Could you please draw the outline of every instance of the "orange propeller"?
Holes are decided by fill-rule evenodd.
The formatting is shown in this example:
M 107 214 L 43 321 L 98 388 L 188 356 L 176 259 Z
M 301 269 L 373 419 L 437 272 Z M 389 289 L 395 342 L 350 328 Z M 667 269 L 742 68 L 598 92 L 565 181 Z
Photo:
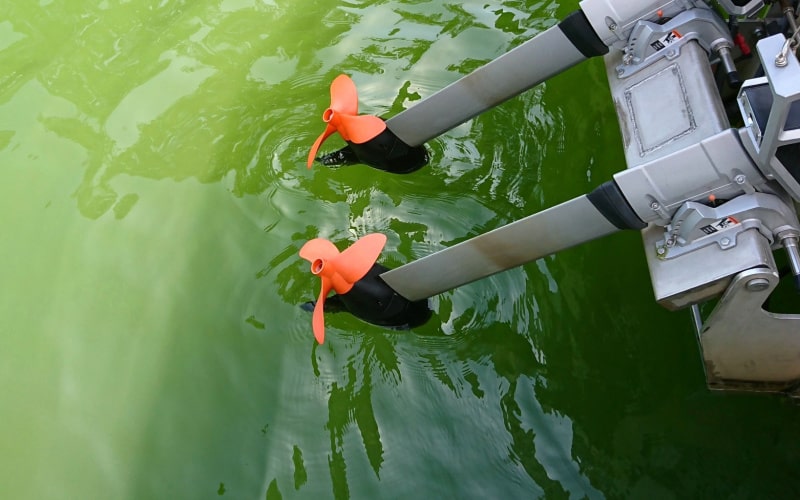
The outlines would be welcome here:
M 351 246 L 340 253 L 334 244 L 327 240 L 319 238 L 311 240 L 304 244 L 299 253 L 300 257 L 311 262 L 311 272 L 321 277 L 321 291 L 313 312 L 312 323 L 315 337 L 319 344 L 324 343 L 324 323 L 323 312 L 324 302 L 327 296 L 332 290 L 339 294 L 344 294 L 351 290 L 355 283 L 366 275 L 378 258 L 387 240 L 385 235 L 377 233 L 365 235 Z
M 368 115 L 358 116 L 358 101 L 357 90 L 352 80 L 347 75 L 339 75 L 332 83 L 330 88 L 331 98 L 330 106 L 326 109 L 322 116 L 323 121 L 327 124 L 325 131 L 315 140 L 308 157 L 307 165 L 310 169 L 321 145 L 333 132 L 338 132 L 345 141 L 361 144 L 366 142 L 380 134 L 386 127 L 384 121 L 377 117 Z

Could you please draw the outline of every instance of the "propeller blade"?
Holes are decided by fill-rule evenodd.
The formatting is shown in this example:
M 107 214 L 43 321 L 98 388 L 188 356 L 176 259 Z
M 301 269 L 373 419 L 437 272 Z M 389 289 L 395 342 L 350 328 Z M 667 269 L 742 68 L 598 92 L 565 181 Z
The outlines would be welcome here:
M 315 305 L 312 320 L 312 329 L 316 340 L 319 344 L 323 344 L 324 340 L 324 303 L 327 296 L 330 292 L 331 288 L 327 281 L 323 278 L 319 297 Z
M 324 340 L 324 303 L 327 296 L 332 290 L 339 294 L 344 294 L 350 291 L 357 281 L 364 277 L 376 262 L 386 242 L 386 235 L 374 233 L 363 237 L 341 253 L 333 243 L 321 238 L 315 238 L 305 243 L 299 252 L 300 257 L 311 263 L 311 272 L 321 278 L 321 288 L 319 297 L 315 305 L 312 320 L 312 325 L 315 337 L 321 345 Z
M 335 127 L 329 123 L 325 130 L 315 141 L 309 153 L 307 161 L 307 167 L 311 168 L 313 163 L 316 158 L 317 153 L 319 149 L 322 144 L 332 133 L 336 131 Z
M 330 108 L 340 113 L 351 115 L 358 115 L 358 100 L 357 89 L 352 79 L 343 74 L 334 79 L 330 87 L 331 101 Z
M 315 238 L 305 243 L 299 252 L 300 257 L 312 263 L 318 259 L 325 260 L 331 260 L 340 254 L 336 246 L 328 240 L 320 238 Z
M 377 117 L 366 115 L 358 116 L 358 98 L 355 83 L 346 75 L 339 75 L 332 83 L 330 88 L 331 100 L 330 105 L 325 111 L 322 116 L 323 121 L 327 124 L 325 131 L 319 136 L 312 146 L 307 159 L 307 167 L 311 168 L 319 149 L 326 139 L 334 132 L 338 132 L 345 141 L 362 144 L 374 138 L 386 129 L 385 122 Z
M 342 276 L 347 282 L 354 283 L 363 277 L 377 260 L 387 240 L 385 235 L 378 233 L 372 233 L 361 238 L 348 248 L 344 250 L 336 260 L 336 266 L 338 274 Z
M 376 116 L 368 115 L 353 116 L 347 115 L 339 115 L 339 120 L 338 129 L 341 135 L 349 141 L 358 144 L 362 144 L 374 138 L 386 129 L 386 125 L 384 121 Z

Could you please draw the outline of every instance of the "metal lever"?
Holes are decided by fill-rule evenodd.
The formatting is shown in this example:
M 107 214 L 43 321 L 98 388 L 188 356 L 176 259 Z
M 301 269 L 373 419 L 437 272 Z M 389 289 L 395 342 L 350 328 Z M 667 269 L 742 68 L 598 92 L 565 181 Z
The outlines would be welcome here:
M 733 89 L 737 89 L 741 87 L 742 81 L 739 76 L 731 51 L 731 46 L 726 42 L 722 42 L 713 48 L 719 57 L 728 79 L 729 84 Z
M 798 248 L 798 235 L 791 235 L 783 238 L 781 242 L 787 253 L 790 267 L 794 278 L 795 289 L 800 293 L 800 251 Z

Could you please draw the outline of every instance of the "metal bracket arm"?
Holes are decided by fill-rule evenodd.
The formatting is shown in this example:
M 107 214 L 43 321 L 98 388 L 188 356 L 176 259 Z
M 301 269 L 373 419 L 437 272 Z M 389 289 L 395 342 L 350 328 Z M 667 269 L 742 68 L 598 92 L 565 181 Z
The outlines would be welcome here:
M 765 311 L 762 306 L 778 284 L 779 278 L 776 272 L 763 268 L 755 268 L 743 272 L 735 277 L 706 321 L 702 322 L 698 334 L 705 363 L 707 380 L 710 387 L 716 389 L 776 391 L 791 391 L 797 395 L 797 384 L 800 379 L 800 320 L 799 314 L 778 314 Z

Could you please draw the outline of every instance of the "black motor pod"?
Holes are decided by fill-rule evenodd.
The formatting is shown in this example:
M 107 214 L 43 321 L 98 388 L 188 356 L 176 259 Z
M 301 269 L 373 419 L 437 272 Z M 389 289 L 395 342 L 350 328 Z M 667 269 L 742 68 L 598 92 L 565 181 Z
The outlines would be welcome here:
M 413 172 L 426 165 L 429 159 L 427 149 L 422 145 L 413 147 L 406 144 L 387 128 L 378 135 L 365 143 L 359 144 L 348 142 L 348 146 L 338 151 L 323 156 L 318 159 L 323 165 L 331 166 L 361 163 L 377 169 L 398 174 L 405 174 Z
M 426 299 L 412 302 L 398 294 L 379 277 L 389 269 L 376 263 L 365 276 L 355 283 L 351 290 L 338 296 L 348 312 L 365 321 L 376 325 L 399 329 L 408 329 L 424 324 L 432 315 Z

